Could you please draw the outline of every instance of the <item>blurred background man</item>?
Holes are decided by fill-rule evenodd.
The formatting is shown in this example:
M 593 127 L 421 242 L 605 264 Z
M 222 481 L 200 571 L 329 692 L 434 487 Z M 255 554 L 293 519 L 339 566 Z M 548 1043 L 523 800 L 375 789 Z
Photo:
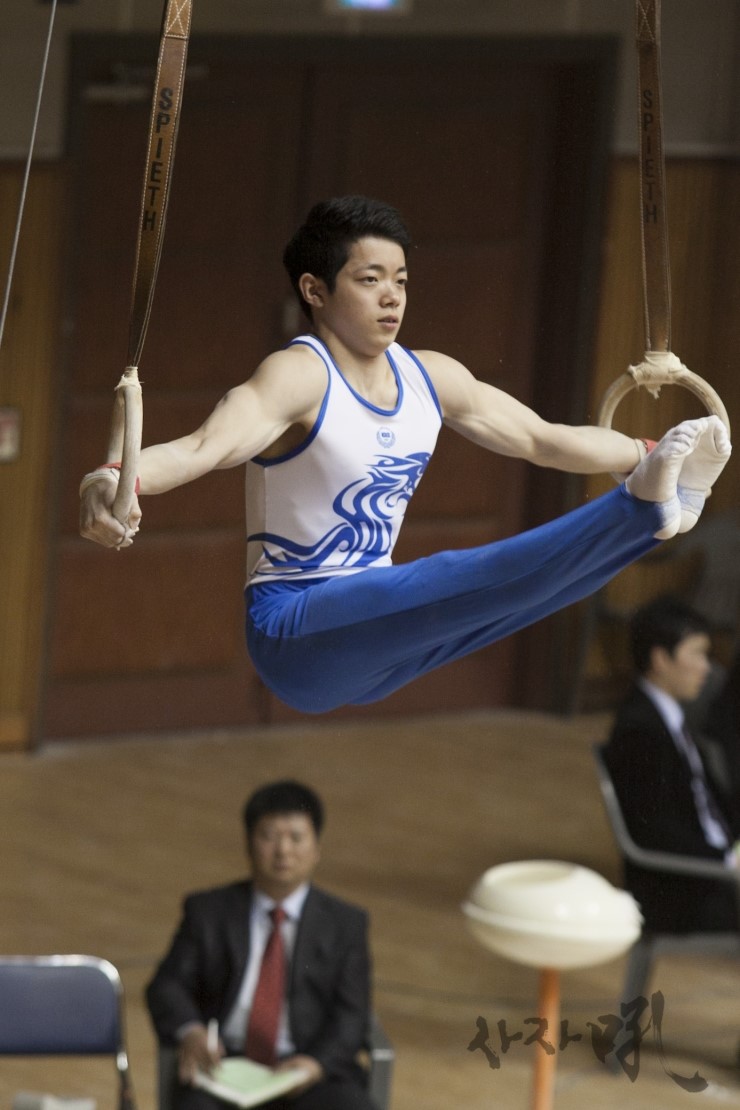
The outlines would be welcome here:
M 209 1072 L 223 1055 L 245 1056 L 276 1069 L 300 1068 L 307 1077 L 289 1098 L 293 1110 L 373 1110 L 357 1055 L 367 1046 L 370 1002 L 370 962 L 367 913 L 315 887 L 311 882 L 320 858 L 319 839 L 323 825 L 323 805 L 313 790 L 292 780 L 262 786 L 245 804 L 244 821 L 252 878 L 186 897 L 183 917 L 169 949 L 147 989 L 147 1003 L 160 1042 L 178 1046 L 178 1080 L 175 1110 L 209 1110 L 220 1103 L 191 1084 L 198 1070 Z M 207 1032 L 218 1022 L 218 1044 Z M 269 1104 L 282 1107 L 282 1098 Z
M 631 644 L 635 673 L 633 685 L 616 714 L 605 756 L 631 836 L 641 847 L 723 861 L 730 867 L 738 867 L 736 844 L 740 823 L 737 811 L 714 778 L 708 762 L 686 725 L 684 704 L 698 697 L 709 673 L 710 630 L 705 618 L 680 601 L 665 596 L 655 600 L 636 612 L 631 625 Z M 729 931 L 738 928 L 737 901 L 732 885 L 647 871 L 626 860 L 625 885 L 640 904 L 647 929 L 670 932 Z

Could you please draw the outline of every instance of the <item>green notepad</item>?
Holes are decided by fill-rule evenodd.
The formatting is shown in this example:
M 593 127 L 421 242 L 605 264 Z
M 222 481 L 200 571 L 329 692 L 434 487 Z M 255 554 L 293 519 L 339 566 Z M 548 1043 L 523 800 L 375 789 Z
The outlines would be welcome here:
M 260 1105 L 278 1097 L 301 1085 L 309 1075 L 306 1071 L 298 1068 L 280 1071 L 276 1071 L 242 1057 L 234 1057 L 223 1059 L 210 1075 L 198 1071 L 195 1080 L 195 1085 L 228 1102 L 246 1108 Z

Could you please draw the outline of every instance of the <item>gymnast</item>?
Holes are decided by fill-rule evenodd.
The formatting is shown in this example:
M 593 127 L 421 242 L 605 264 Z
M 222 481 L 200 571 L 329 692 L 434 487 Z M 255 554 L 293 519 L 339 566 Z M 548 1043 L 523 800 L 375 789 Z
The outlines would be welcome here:
M 597 590 L 617 572 L 661 541 L 692 528 L 731 451 L 727 429 L 716 415 L 683 422 L 654 444 L 596 426 L 575 427 L 549 423 L 505 392 L 478 380 L 458 361 L 435 351 L 409 351 L 396 342 L 405 310 L 409 234 L 398 212 L 384 203 L 354 195 L 316 204 L 285 250 L 284 263 L 311 329 L 265 359 L 247 381 L 228 392 L 198 431 L 142 450 L 137 490 L 143 495 L 161 494 L 216 469 L 246 464 L 247 547 L 246 638 L 252 661 L 264 681 L 287 704 L 309 713 L 380 700 L 420 675 L 508 635 Z M 392 565 L 391 557 L 405 509 L 428 464 L 442 423 L 484 448 L 538 465 L 581 474 L 609 472 L 626 476 L 617 488 L 562 517 L 521 534 L 473 549 L 440 552 L 404 565 Z M 124 524 L 111 515 L 120 469 L 108 463 L 85 476 L 81 485 L 80 534 L 109 548 L 131 545 L 142 517 L 137 499 Z

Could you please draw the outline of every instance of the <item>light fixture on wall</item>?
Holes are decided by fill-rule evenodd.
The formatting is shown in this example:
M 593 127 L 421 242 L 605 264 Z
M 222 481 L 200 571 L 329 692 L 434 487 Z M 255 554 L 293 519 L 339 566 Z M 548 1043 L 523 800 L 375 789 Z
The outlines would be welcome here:
M 412 0 L 324 0 L 324 10 L 330 14 L 358 12 L 384 14 L 406 14 L 411 10 Z

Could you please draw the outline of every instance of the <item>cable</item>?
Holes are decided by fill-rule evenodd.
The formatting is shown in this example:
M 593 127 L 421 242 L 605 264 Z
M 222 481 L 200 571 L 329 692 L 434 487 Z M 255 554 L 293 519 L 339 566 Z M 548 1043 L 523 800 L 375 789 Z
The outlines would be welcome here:
M 3 335 L 8 312 L 12 282 L 25 204 L 38 124 L 52 38 L 57 5 L 57 0 L 52 0 L 52 4 L 43 60 L 29 149 L 27 157 L 10 259 L 2 312 L 0 316 L 0 348 L 2 345 Z

